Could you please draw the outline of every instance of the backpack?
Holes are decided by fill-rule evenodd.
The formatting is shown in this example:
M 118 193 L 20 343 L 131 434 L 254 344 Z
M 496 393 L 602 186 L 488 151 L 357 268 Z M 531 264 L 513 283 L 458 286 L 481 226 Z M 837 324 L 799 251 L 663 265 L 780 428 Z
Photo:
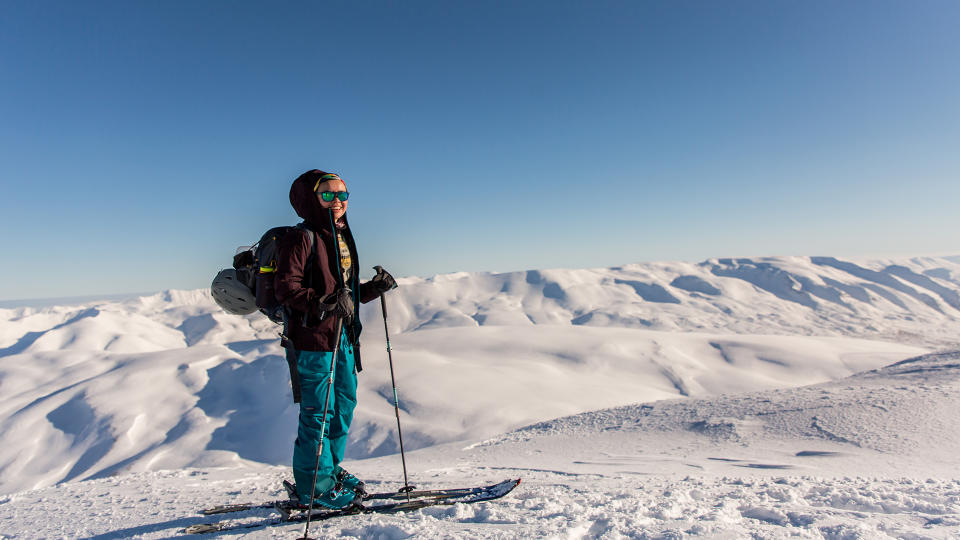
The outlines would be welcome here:
M 274 279 L 277 267 L 278 247 L 280 240 L 292 231 L 299 230 L 311 232 L 303 222 L 295 226 L 282 226 L 269 229 L 256 244 L 248 248 L 241 248 L 233 259 L 233 269 L 222 270 L 215 279 L 212 288 L 212 293 L 217 303 L 229 313 L 240 314 L 251 313 L 257 309 L 275 323 L 284 325 L 285 309 L 276 299 Z M 308 235 L 310 242 L 310 262 L 314 258 L 315 238 L 313 233 Z
M 215 278 L 211 287 L 211 292 L 216 303 L 228 313 L 243 315 L 253 313 L 258 309 L 273 322 L 284 326 L 281 336 L 281 346 L 287 349 L 287 361 L 290 374 L 294 404 L 301 401 L 299 378 L 296 362 L 296 356 L 291 354 L 292 348 L 286 337 L 287 333 L 287 311 L 278 301 L 275 294 L 275 278 L 278 256 L 278 245 L 282 238 L 298 229 L 309 233 L 310 253 L 306 270 L 309 273 L 315 254 L 315 235 L 303 222 L 295 226 L 282 226 L 269 229 L 255 245 L 248 248 L 241 248 L 233 258 L 233 268 L 222 270 Z

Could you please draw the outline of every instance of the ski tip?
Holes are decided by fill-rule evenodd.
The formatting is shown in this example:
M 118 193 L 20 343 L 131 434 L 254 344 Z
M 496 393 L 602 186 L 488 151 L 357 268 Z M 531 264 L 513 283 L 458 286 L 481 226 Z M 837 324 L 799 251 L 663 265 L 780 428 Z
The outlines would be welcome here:
M 257 505 L 253 503 L 241 503 L 239 504 L 223 505 L 199 510 L 199 513 L 203 515 L 209 515 L 225 513 L 230 513 L 249 509 Z
M 181 532 L 185 534 L 204 534 L 221 531 L 220 527 L 216 524 L 195 524 L 197 525 L 192 525 L 185 528 Z

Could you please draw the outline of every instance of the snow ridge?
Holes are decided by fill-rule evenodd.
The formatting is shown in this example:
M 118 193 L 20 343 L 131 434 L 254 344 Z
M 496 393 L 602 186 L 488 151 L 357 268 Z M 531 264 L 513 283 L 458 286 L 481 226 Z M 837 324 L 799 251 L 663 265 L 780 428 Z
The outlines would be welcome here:
M 537 270 L 499 274 L 453 274 L 425 279 L 406 278 L 397 293 L 401 306 L 390 313 L 399 331 L 456 326 L 562 324 L 655 329 L 669 331 L 708 331 L 800 335 L 840 335 L 948 346 L 958 342 L 953 330 L 960 319 L 960 264 L 947 259 L 923 258 L 858 264 L 829 257 L 780 257 L 751 259 L 741 258 L 712 259 L 701 263 L 644 263 L 606 269 L 580 270 Z
M 455 274 L 424 279 L 406 277 L 389 301 L 394 355 L 397 361 L 405 442 L 410 450 L 465 439 L 480 440 L 532 423 L 582 411 L 684 396 L 693 398 L 823 382 L 881 366 L 954 342 L 960 334 L 960 263 L 930 258 L 857 264 L 830 258 L 717 259 L 700 263 L 653 263 L 594 270 L 548 270 L 493 274 Z M 0 309 L 0 494 L 123 473 L 206 466 L 250 466 L 287 463 L 296 419 L 276 327 L 261 316 L 237 317 L 220 312 L 206 290 L 172 291 L 116 302 L 95 302 L 77 306 Z M 362 376 L 360 406 L 347 453 L 356 459 L 395 453 L 395 424 L 378 305 L 363 308 L 365 371 Z M 720 434 L 745 428 L 704 419 L 703 432 Z

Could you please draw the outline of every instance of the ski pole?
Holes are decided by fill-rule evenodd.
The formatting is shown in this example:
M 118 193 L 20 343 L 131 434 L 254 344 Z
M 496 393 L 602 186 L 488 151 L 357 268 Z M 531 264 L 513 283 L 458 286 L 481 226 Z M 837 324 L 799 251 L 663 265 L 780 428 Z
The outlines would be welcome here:
M 384 294 L 381 294 L 380 298 L 383 316 L 386 341 L 386 347 L 388 354 L 392 386 L 393 388 L 395 414 L 397 419 L 398 433 L 405 485 L 402 491 L 406 493 L 408 501 L 410 500 L 410 492 L 413 488 L 409 485 L 405 460 L 405 455 L 402 438 L 402 433 L 399 412 L 399 402 L 392 359 L 392 354 L 387 323 L 387 312 Z M 380 267 L 375 267 L 378 271 Z
M 340 348 L 340 344 L 343 321 L 341 317 L 337 322 L 336 341 L 332 357 L 330 374 L 327 387 L 323 417 L 321 425 L 320 438 L 317 447 L 315 471 L 312 484 L 310 501 L 304 533 L 303 537 L 296 540 L 311 540 L 308 535 L 311 520 L 319 468 L 325 434 L 330 399 L 335 375 L 338 349 Z

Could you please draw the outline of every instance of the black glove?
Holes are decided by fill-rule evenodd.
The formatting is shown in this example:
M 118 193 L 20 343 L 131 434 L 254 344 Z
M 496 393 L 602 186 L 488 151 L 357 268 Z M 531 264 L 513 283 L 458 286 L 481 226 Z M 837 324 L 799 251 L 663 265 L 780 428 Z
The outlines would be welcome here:
M 346 287 L 317 300 L 317 310 L 323 313 L 323 317 L 330 316 L 336 316 L 342 318 L 346 324 L 353 319 L 354 313 L 354 303 L 350 289 Z
M 381 266 L 375 266 L 374 268 L 378 273 L 371 279 L 370 283 L 377 292 L 381 295 L 388 291 L 397 287 L 397 284 L 394 278 Z

